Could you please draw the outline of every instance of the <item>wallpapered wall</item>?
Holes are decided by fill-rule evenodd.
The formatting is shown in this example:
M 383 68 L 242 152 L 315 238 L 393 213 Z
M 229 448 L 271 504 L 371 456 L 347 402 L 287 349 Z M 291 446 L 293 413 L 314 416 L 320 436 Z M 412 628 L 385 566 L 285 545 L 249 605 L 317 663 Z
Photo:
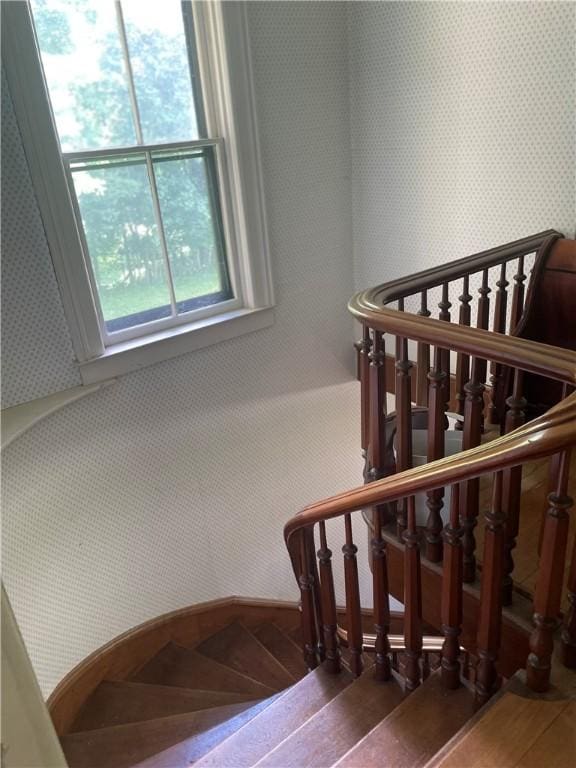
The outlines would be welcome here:
M 345 5 L 328 3 L 254 3 L 249 16 L 277 306 L 275 326 L 123 377 L 118 383 L 50 417 L 9 448 L 4 463 L 4 580 L 43 689 L 47 693 L 74 664 L 112 637 L 146 619 L 195 602 L 233 594 L 297 600 L 298 593 L 282 538 L 283 524 L 305 504 L 356 484 L 360 477 L 357 385 L 351 374 L 351 323 L 345 307 L 352 287 L 351 219 Z M 48 256 L 41 242 L 26 279 L 44 281 Z M 359 525 L 361 543 L 367 538 Z
M 344 307 L 354 285 L 363 286 L 551 225 L 574 232 L 574 8 L 569 4 L 527 4 L 260 2 L 249 5 L 249 18 L 277 303 L 277 323 L 271 328 L 128 375 L 109 388 L 50 417 L 10 447 L 4 458 L 3 576 L 43 689 L 47 693 L 74 664 L 113 636 L 150 617 L 195 602 L 229 594 L 297 599 L 281 535 L 283 522 L 305 503 L 355 485 L 361 476 L 358 449 L 358 391 L 350 371 L 350 322 Z M 46 290 L 44 311 L 54 313 L 47 344 L 37 342 L 43 316 L 30 325 L 12 324 L 10 349 L 38 346 L 34 363 L 14 378 L 11 397 L 19 398 L 25 385 L 35 396 L 77 382 L 45 243 L 38 235 L 38 215 L 22 161 L 4 168 L 5 189 L 23 194 L 18 213 L 36 222 L 36 243 L 26 251 L 28 267 L 16 273 L 20 241 L 5 266 L 15 278 L 11 291 Z M 51 379 L 41 352 L 47 346 L 62 379 Z M 7 131 L 14 153 L 21 155 L 17 131 Z M 365 532 L 358 522 L 357 537 L 364 563 Z
M 572 237 L 575 229 L 576 4 L 569 2 L 354 2 L 349 4 L 349 45 L 354 222 L 354 264 L 356 288 L 361 288 L 552 227 Z

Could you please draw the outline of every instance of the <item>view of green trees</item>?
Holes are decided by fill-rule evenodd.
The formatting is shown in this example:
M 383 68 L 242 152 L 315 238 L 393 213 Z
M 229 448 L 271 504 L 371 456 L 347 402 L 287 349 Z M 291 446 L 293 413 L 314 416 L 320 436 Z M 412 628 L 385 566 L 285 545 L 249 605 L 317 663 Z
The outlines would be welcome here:
M 113 329 L 123 326 L 117 319 L 136 314 L 126 325 L 170 314 L 168 280 L 153 205 L 146 156 L 142 153 L 74 162 L 71 167 L 82 220 L 105 319 Z M 34 17 L 61 142 L 65 151 L 136 145 L 136 134 L 115 17 L 105 15 L 114 5 L 87 0 L 33 0 Z M 182 311 L 189 308 L 190 299 L 215 293 L 214 302 L 230 296 L 210 190 L 209 176 L 211 147 L 203 150 L 155 153 L 151 155 L 177 303 Z M 191 140 L 198 136 L 181 15 L 171 20 L 140 17 L 138 10 L 150 4 L 123 3 L 126 33 L 144 142 L 150 144 Z M 166 5 L 154 3 L 155 12 L 166 17 Z M 180 4 L 171 4 L 180 13 Z

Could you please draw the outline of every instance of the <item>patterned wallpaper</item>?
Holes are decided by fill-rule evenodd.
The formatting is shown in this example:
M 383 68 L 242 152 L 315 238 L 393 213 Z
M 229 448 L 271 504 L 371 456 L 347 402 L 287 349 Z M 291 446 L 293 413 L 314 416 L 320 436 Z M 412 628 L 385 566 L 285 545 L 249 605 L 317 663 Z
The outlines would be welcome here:
M 551 227 L 573 236 L 576 223 L 575 167 L 576 104 L 575 100 L 576 4 L 572 2 L 353 2 L 349 4 L 349 44 L 354 223 L 354 263 L 356 288 L 361 288 Z
M 38 210 L 5 76 L 2 71 L 1 107 L 2 219 L 2 283 L 1 287 L 2 363 L 2 408 L 8 407 L 79 385 L 80 378 L 73 360 L 73 352 L 41 219 Z

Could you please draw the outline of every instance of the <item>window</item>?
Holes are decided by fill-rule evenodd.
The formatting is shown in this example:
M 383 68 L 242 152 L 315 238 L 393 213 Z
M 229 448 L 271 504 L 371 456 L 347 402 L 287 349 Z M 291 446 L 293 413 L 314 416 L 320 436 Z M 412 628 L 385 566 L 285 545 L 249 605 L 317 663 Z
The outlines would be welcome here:
M 5 36 L 5 57 L 14 100 L 36 186 L 43 187 L 38 195 L 79 361 L 90 382 L 96 379 L 94 361 L 131 351 L 135 365 L 102 366 L 103 376 L 143 365 L 142 355 L 133 352 L 172 338 L 168 357 L 187 348 L 173 343 L 174 336 L 201 335 L 188 348 L 219 340 L 214 331 L 220 321 L 226 324 L 270 307 L 272 303 L 250 73 L 243 4 L 177 2 L 147 3 L 137 0 L 34 0 L 5 10 L 10 34 Z M 245 331 L 271 323 L 271 315 L 245 324 Z M 150 362 L 162 359 L 156 348 Z M 223 338 L 233 335 L 228 327 Z

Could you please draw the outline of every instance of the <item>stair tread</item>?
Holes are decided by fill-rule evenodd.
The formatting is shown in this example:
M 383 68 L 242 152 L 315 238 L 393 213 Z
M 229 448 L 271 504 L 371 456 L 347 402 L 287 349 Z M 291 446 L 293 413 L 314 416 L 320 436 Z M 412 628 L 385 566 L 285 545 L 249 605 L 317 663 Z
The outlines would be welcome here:
M 465 685 L 454 691 L 443 689 L 439 673 L 434 673 L 415 691 L 408 696 L 381 722 L 335 764 L 339 768 L 370 768 L 384 765 L 388 768 L 417 768 L 424 765 L 440 748 L 472 716 L 474 709 L 473 693 Z
M 188 755 L 195 755 L 194 759 L 205 753 L 212 746 L 257 715 L 271 702 L 265 700 L 255 703 L 242 703 L 122 725 L 68 734 L 62 738 L 61 743 L 69 768 L 129 768 L 176 745 Z
M 205 640 L 196 647 L 197 652 L 238 672 L 249 676 L 274 690 L 281 690 L 293 684 L 297 679 L 272 655 L 254 635 L 239 622 L 234 622 Z
M 191 689 L 172 686 L 145 683 L 120 681 L 103 681 L 98 686 L 81 709 L 69 732 L 85 731 L 179 714 L 250 701 L 255 697 L 251 694 Z
M 304 660 L 301 648 L 282 630 L 274 624 L 270 623 L 264 623 L 253 632 L 256 637 L 266 648 L 297 681 L 307 674 L 308 670 L 307 666 Z
M 385 717 L 402 701 L 404 694 L 399 680 L 395 677 L 385 683 L 377 682 L 369 670 L 335 697 L 297 730 L 257 763 L 258 768 L 305 768 L 309 766 L 329 766 L 333 764 Z
M 132 677 L 130 681 L 172 686 L 249 694 L 256 698 L 265 698 L 271 696 L 275 691 L 271 688 L 252 678 L 217 662 L 193 650 L 188 649 L 171 642 L 165 646 L 137 673 Z
M 463 728 L 440 755 L 429 761 L 426 768 L 459 768 L 464 764 L 469 768 L 498 768 L 502 766 L 516 766 L 524 768 L 539 768 L 544 765 L 556 768 L 572 768 L 575 762 L 576 748 L 576 733 L 574 726 L 576 719 L 576 701 L 563 699 L 547 700 L 540 698 L 527 698 L 505 691 L 494 703 L 490 702 L 471 726 Z
M 347 671 L 336 675 L 328 674 L 324 669 L 318 668 L 306 676 L 288 691 L 283 694 L 277 701 L 240 730 L 217 747 L 197 763 L 198 768 L 248 768 L 252 766 L 335 697 L 352 682 L 352 677 Z

